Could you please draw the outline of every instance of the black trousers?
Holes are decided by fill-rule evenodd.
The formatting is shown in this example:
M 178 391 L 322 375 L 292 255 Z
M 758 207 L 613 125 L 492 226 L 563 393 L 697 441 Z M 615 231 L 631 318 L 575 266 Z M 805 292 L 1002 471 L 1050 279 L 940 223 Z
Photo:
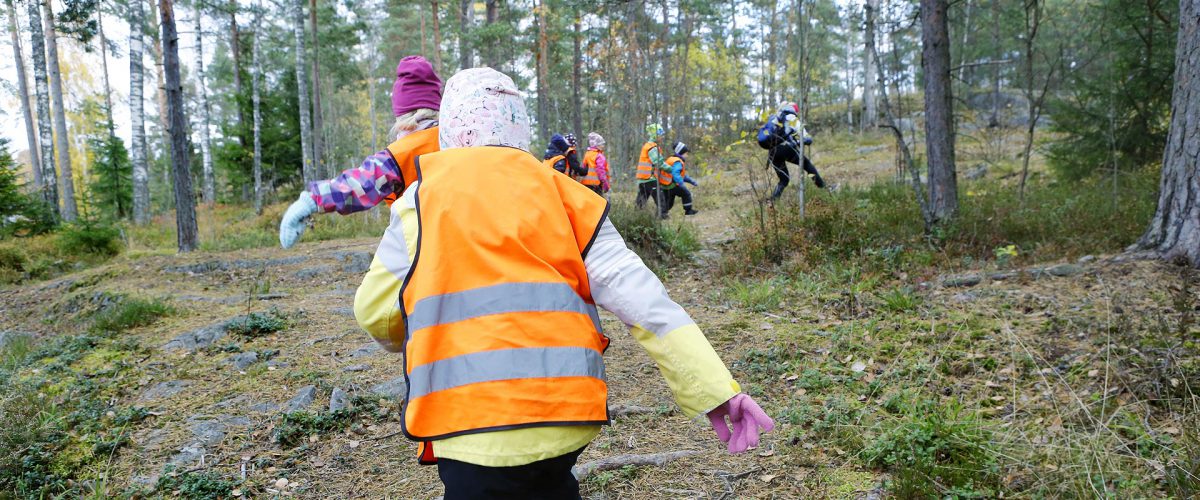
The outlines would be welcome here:
M 654 200 L 656 207 L 662 206 L 656 196 L 658 182 L 654 179 L 647 181 L 638 183 L 638 194 L 635 202 L 635 206 L 640 209 L 644 206 L 647 199 L 651 199 Z
M 584 447 L 568 454 L 520 466 L 508 467 L 489 467 L 441 458 L 437 461 L 438 473 L 445 487 L 444 500 L 508 499 L 517 500 L 531 499 L 544 500 L 581 500 L 578 483 L 571 471 Z
M 666 216 L 674 206 L 676 197 L 681 199 L 685 212 L 692 212 L 693 208 L 693 199 L 692 195 L 688 189 L 682 185 L 677 184 L 668 189 L 663 189 L 663 195 L 664 201 L 662 208 L 661 215 Z
M 796 149 L 787 144 L 783 144 L 770 149 L 769 156 L 771 164 L 779 180 L 771 198 L 778 199 L 791 180 L 786 163 L 801 165 L 805 172 L 812 174 L 818 187 L 822 187 L 824 183 L 815 167 L 807 157 L 802 157 Z

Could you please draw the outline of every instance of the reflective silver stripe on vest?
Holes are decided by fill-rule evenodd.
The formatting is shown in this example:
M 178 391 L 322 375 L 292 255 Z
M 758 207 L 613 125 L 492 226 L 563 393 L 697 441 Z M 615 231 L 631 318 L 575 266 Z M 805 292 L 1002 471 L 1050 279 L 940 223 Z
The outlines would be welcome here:
M 414 333 L 426 328 L 490 315 L 520 312 L 571 312 L 589 315 L 598 333 L 602 331 L 595 306 L 584 301 L 571 286 L 565 283 L 507 283 L 429 297 L 419 300 L 407 318 L 409 332 Z
M 592 349 L 581 347 L 551 347 L 547 348 L 523 348 L 478 352 L 454 357 L 415 367 L 409 375 L 409 398 L 414 399 L 436 392 L 477 383 L 518 379 L 569 377 L 588 377 L 605 380 L 604 364 L 600 353 Z

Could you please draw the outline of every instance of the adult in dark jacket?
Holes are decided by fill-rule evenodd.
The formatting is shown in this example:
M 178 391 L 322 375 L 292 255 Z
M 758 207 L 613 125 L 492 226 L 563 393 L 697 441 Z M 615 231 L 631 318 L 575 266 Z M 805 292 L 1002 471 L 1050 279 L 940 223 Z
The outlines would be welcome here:
M 759 138 L 760 145 L 770 144 L 769 151 L 769 160 L 779 180 L 770 200 L 778 199 L 791 180 L 786 163 L 792 163 L 801 166 L 805 172 L 813 176 L 814 182 L 818 188 L 825 188 L 825 183 L 816 168 L 808 158 L 800 153 L 801 149 L 800 142 L 806 145 L 812 144 L 812 139 L 789 124 L 797 120 L 799 107 L 794 103 L 788 103 L 783 104 L 778 113 L 770 118 L 766 126 L 760 131 Z M 764 144 L 764 132 L 766 136 Z

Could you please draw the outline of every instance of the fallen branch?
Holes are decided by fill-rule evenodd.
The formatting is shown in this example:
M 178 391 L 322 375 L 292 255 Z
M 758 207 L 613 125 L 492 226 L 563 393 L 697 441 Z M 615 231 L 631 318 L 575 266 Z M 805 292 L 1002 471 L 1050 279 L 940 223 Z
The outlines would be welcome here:
M 685 457 L 700 454 L 699 450 L 686 450 L 682 451 L 640 455 L 636 454 L 620 455 L 604 458 L 573 467 L 572 472 L 578 481 L 583 481 L 594 473 L 621 468 L 628 466 L 662 466 L 672 461 Z

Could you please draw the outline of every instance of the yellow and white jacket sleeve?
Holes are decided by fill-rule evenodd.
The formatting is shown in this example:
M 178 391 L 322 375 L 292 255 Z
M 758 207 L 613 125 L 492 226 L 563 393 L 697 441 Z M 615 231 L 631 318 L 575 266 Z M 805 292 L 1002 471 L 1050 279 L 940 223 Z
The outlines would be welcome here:
M 354 313 L 357 323 L 388 351 L 399 352 L 403 349 L 406 335 L 406 327 L 399 299 L 403 280 L 409 270 L 415 254 L 418 225 L 413 195 L 416 191 L 415 183 L 392 205 L 389 225 L 378 247 L 369 269 L 356 293 L 354 303 Z
M 695 323 L 681 306 L 671 300 L 659 279 L 626 244 L 610 221 L 605 220 L 585 260 L 593 298 L 597 305 L 613 313 L 631 328 L 632 334 L 654 360 L 672 391 L 677 404 L 689 418 L 706 413 L 736 395 L 740 390 L 727 368 Z

